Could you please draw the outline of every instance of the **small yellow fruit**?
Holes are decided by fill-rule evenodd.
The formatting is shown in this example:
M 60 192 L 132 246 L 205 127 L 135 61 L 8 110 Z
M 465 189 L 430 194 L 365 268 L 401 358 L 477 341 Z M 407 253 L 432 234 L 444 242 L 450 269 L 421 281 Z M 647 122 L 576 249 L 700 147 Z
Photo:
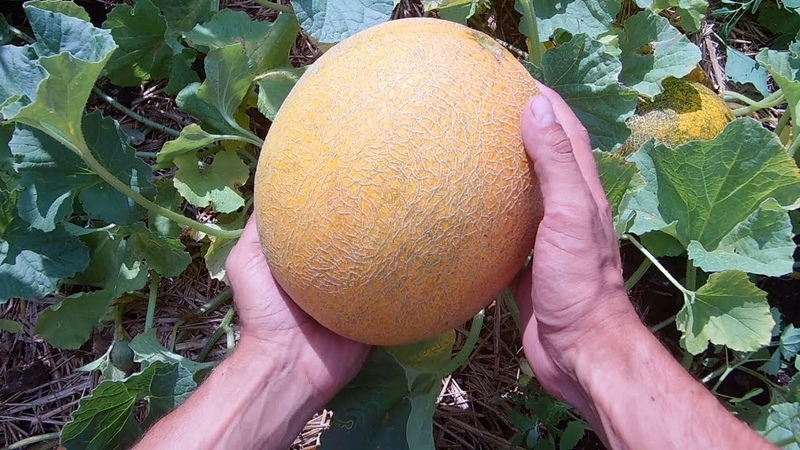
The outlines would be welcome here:
M 734 117 L 725 102 L 711 90 L 702 84 L 684 79 L 669 78 L 663 82 L 664 91 L 649 102 L 640 103 L 634 116 L 628 120 L 628 125 L 631 130 L 631 135 L 619 152 L 623 156 L 631 154 L 653 137 L 672 147 L 694 140 L 706 140 L 715 138 Z
M 508 285 L 529 255 L 543 210 L 537 181 L 521 141 L 519 119 L 526 101 L 538 91 L 534 80 L 512 55 L 488 36 L 464 26 L 438 19 L 418 18 L 393 21 L 367 29 L 332 47 L 306 71 L 281 107 L 268 134 L 260 157 L 255 183 L 255 209 L 260 237 L 274 277 L 299 306 L 324 326 L 348 338 L 369 344 L 396 345 L 429 339 L 465 322 L 489 303 Z

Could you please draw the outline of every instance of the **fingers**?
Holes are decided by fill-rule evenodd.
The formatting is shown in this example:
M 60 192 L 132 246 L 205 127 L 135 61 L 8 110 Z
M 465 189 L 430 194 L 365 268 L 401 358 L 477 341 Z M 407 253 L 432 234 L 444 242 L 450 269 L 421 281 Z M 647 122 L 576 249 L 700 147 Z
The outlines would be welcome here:
M 545 213 L 549 215 L 556 214 L 570 214 L 573 209 L 578 211 L 594 204 L 594 197 L 587 183 L 566 130 L 561 124 L 551 101 L 546 95 L 539 95 L 532 98 L 528 103 L 522 114 L 522 136 L 526 151 L 532 159 L 544 201 Z M 588 149 L 579 142 L 579 151 L 586 153 Z M 567 116 L 566 120 L 569 124 L 572 120 Z M 589 157 L 593 157 L 589 149 Z
M 583 125 L 569 106 L 558 93 L 541 83 L 537 83 L 542 96 L 550 100 L 555 114 L 572 144 L 573 153 L 586 183 L 596 202 L 602 211 L 607 205 L 607 198 L 599 178 L 596 161 L 593 154 L 590 136 Z

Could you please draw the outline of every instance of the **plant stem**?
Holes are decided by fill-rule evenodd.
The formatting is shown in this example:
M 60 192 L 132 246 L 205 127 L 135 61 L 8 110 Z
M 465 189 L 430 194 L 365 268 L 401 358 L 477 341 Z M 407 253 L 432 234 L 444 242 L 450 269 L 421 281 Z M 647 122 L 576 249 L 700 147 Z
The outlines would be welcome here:
M 680 284 L 658 260 L 640 243 L 631 234 L 626 234 L 625 237 L 633 243 L 664 275 L 675 287 L 683 293 L 687 295 L 692 295 L 693 293 Z
M 20 449 L 30 445 L 46 441 L 54 440 L 60 438 L 60 432 L 53 432 L 45 434 L 29 437 L 21 440 L 15 443 L 3 448 L 2 450 L 11 450 Z
M 8 27 L 11 32 L 18 37 L 28 43 L 34 43 L 35 41 L 33 38 L 24 32 L 13 26 L 9 24 L 7 24 Z M 12 447 L 7 447 L 10 448 Z
M 686 275 L 686 289 L 693 291 L 696 289 L 696 278 L 697 272 L 696 268 L 691 261 L 692 260 L 687 260 Z
M 662 321 L 651 327 L 650 326 L 650 331 L 654 333 L 660 330 L 670 324 L 674 322 L 676 318 L 676 315 L 672 315 L 672 316 Z
M 792 115 L 788 112 L 790 111 L 785 111 L 781 116 L 775 130 L 775 134 L 779 136 L 782 134 L 791 116 Z M 794 136 L 795 134 L 793 129 L 792 135 Z
M 158 130 L 175 137 L 179 137 L 181 132 L 155 122 L 142 116 L 123 105 L 110 96 L 99 89 L 98 87 L 94 86 L 91 91 L 105 102 L 137 121 L 151 128 Z
M 529 53 L 526 52 L 507 42 L 497 38 L 495 40 L 517 56 L 526 60 L 529 60 Z
M 218 238 L 231 239 L 238 238 L 244 230 L 222 230 L 214 228 L 189 218 L 156 204 L 149 200 L 139 193 L 134 191 L 111 173 L 95 158 L 82 136 L 73 136 L 73 139 L 79 140 L 77 144 L 55 133 L 47 133 L 76 153 L 89 167 L 93 172 L 113 187 L 130 198 L 149 211 L 163 216 L 179 224 Z
M 544 47 L 539 39 L 538 25 L 535 13 L 535 9 L 532 0 L 525 0 L 517 3 L 524 9 L 523 17 L 530 29 L 530 35 L 526 37 L 526 44 L 528 51 L 529 61 L 539 67 L 541 67 L 542 58 L 544 51 Z
M 274 2 L 266 0 L 252 0 L 256 3 L 262 6 L 281 12 L 293 14 L 294 10 L 289 6 L 284 5 Z
M 454 372 L 464 364 L 469 358 L 479 338 L 484 319 L 485 310 L 481 310 L 473 319 L 470 330 L 470 332 L 464 345 L 456 356 L 448 363 L 443 367 L 441 373 L 443 377 Z
M 215 331 L 206 343 L 196 359 L 197 362 L 203 362 L 215 344 L 226 332 L 235 314 L 235 308 L 230 308 L 224 317 L 219 327 Z
M 736 117 L 746 116 L 760 110 L 780 105 L 785 102 L 785 97 L 780 88 L 772 94 L 759 101 L 755 102 L 748 99 L 751 103 L 744 107 L 733 110 L 733 115 Z M 728 97 L 732 97 L 746 102 L 747 97 L 743 96 L 740 94 L 727 91 L 725 95 Z
M 230 286 L 228 286 L 202 306 L 192 318 L 192 320 L 200 318 L 209 313 L 214 311 L 231 299 L 232 295 L 232 290 Z M 186 333 L 182 332 L 179 336 L 177 329 L 188 321 L 184 319 L 180 319 L 174 326 L 171 335 L 172 348 L 174 351 L 174 346 L 185 339 Z
M 793 140 L 791 144 L 787 150 L 787 154 L 793 159 L 797 151 L 800 146 L 800 138 L 793 128 Z M 797 125 L 793 123 L 793 127 L 797 127 Z M 797 122 L 794 119 L 793 122 Z
M 155 271 L 153 271 L 151 277 L 151 281 L 145 325 L 144 331 L 147 332 L 153 328 L 154 318 L 158 295 L 158 289 L 160 281 L 160 275 Z
M 158 154 L 158 152 L 154 152 L 136 151 L 135 153 L 137 157 L 142 158 L 153 158 L 153 159 L 157 158 Z
M 645 259 L 636 270 L 625 283 L 625 287 L 626 291 L 629 291 L 637 284 L 647 271 L 653 265 L 651 260 Z

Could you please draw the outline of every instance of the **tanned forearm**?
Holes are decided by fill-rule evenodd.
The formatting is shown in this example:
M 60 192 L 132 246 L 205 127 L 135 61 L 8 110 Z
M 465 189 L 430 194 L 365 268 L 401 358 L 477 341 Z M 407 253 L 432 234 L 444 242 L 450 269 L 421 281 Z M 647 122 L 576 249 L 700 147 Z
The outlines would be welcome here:
M 612 449 L 687 449 L 692 448 L 715 449 L 765 449 L 774 447 L 726 410 L 704 386 L 692 378 L 644 326 L 635 326 L 623 336 L 617 334 L 610 336 L 606 342 L 599 342 L 575 362 L 577 382 L 583 389 L 583 399 L 577 407 Z
M 134 448 L 138 450 L 167 449 L 217 449 L 224 448 L 247 449 L 288 448 L 307 421 L 321 406 L 320 401 L 324 402 L 290 363 L 277 363 L 269 360 L 263 349 L 249 348 L 240 344 L 234 354 L 217 367 L 192 396 L 180 407 L 158 422 Z

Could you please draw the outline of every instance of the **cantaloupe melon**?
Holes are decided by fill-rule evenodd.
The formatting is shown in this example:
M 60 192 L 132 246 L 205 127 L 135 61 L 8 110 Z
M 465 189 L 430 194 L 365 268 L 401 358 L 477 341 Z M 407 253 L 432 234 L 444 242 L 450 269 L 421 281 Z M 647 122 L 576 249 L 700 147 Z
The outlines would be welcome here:
M 422 341 L 462 324 L 493 300 L 522 267 L 533 246 L 543 209 L 538 184 L 520 137 L 520 115 L 527 100 L 538 91 L 535 81 L 512 55 L 486 35 L 461 25 L 429 17 L 391 21 L 363 31 L 332 47 L 307 70 L 282 105 L 268 133 L 259 160 L 255 182 L 255 210 L 261 242 L 275 278 L 300 307 L 326 327 L 350 339 L 370 344 L 391 345 Z
M 671 146 L 676 146 L 694 140 L 706 140 L 715 138 L 733 118 L 732 112 L 723 100 L 710 89 L 700 83 L 686 79 L 668 78 L 663 83 L 664 91 L 649 101 L 640 102 L 634 115 L 626 122 L 631 130 L 631 135 L 618 153 L 624 156 L 631 154 L 652 138 Z

